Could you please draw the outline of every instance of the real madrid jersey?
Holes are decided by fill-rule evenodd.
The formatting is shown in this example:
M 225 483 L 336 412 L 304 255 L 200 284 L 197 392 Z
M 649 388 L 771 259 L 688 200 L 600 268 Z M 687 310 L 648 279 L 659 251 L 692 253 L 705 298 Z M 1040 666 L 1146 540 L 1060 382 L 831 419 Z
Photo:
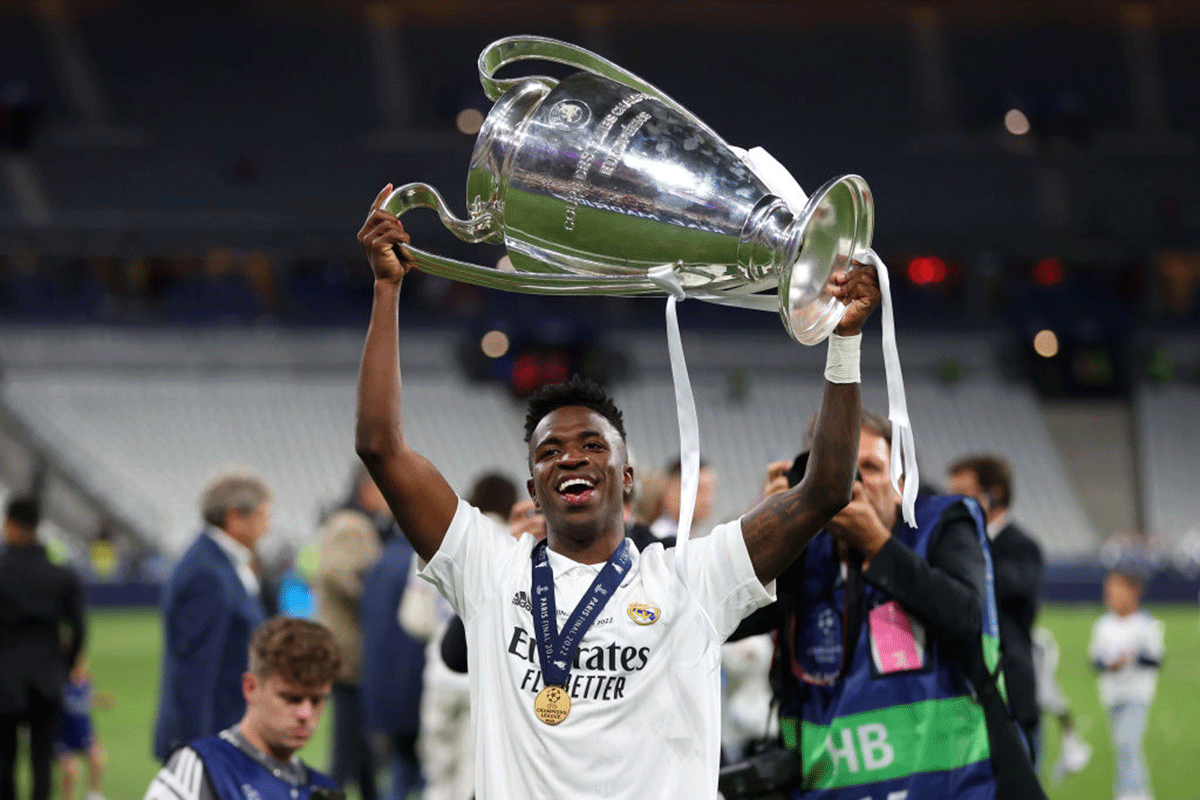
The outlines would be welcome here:
M 534 701 L 543 684 L 533 621 L 531 552 L 537 540 L 527 534 L 518 541 L 462 500 L 439 550 L 421 574 L 437 586 L 464 620 L 468 641 L 471 705 L 476 727 L 476 797 L 480 800 L 619 798 L 716 798 L 720 743 L 720 645 L 745 615 L 775 599 L 756 578 L 738 521 L 717 526 L 708 537 L 688 542 L 686 582 L 676 572 L 676 550 L 654 545 L 639 553 L 631 547 L 632 566 L 582 639 L 574 655 L 566 687 L 572 699 L 568 716 L 553 726 L 535 716 Z M 550 551 L 559 629 L 604 565 L 583 565 Z

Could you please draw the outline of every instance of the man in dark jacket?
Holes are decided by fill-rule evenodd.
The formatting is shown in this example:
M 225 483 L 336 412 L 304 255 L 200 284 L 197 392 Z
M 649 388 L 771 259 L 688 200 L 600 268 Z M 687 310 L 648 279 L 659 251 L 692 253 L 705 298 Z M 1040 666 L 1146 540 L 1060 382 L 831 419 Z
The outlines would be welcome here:
M 247 647 L 254 632 L 265 619 L 254 548 L 269 527 L 270 492 L 264 481 L 256 475 L 233 471 L 216 477 L 201 498 L 202 515 L 207 526 L 180 559 L 163 589 L 164 652 L 159 703 L 153 743 L 155 757 L 164 761 L 174 749 L 193 740 L 215 734 L 238 722 L 246 710 L 241 680 L 247 664 Z
M 1035 758 L 1040 747 L 1040 719 L 1032 654 L 1032 631 L 1039 605 L 1044 566 L 1043 554 L 1037 542 L 1008 518 L 1012 495 L 1012 470 L 1006 461 L 995 455 L 973 455 L 957 460 L 947 469 L 951 493 L 974 497 L 985 512 L 994 565 L 996 598 L 999 611 L 1003 668 L 1013 714 L 1025 732 Z
M 0 553 L 0 800 L 12 800 L 15 796 L 14 775 L 18 727 L 28 726 L 32 773 L 32 800 L 48 800 L 51 792 L 51 770 L 61 714 L 62 692 L 68 673 L 84 642 L 84 625 L 80 582 L 73 572 L 50 563 L 44 548 L 35 540 L 40 511 L 36 500 L 18 497 L 8 503 L 4 527 L 5 548 Z M 60 627 L 65 622 L 71 631 L 65 642 L 61 639 Z

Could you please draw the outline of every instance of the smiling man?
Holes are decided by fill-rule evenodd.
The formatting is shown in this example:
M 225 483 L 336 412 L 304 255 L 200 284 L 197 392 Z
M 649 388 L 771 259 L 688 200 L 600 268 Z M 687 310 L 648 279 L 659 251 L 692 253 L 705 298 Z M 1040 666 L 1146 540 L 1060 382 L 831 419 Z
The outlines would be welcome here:
M 331 631 L 309 620 L 279 617 L 266 622 L 256 630 L 249 649 L 249 666 L 241 681 L 247 709 L 241 722 L 214 736 L 202 738 L 174 751 L 152 782 L 143 800 L 240 800 L 253 797 L 262 800 L 332 800 L 345 797 L 330 778 L 308 767 L 295 754 L 311 739 L 328 700 L 342 658 Z
M 435 584 L 462 617 L 467 630 L 472 713 L 476 721 L 476 796 L 481 800 L 540 798 L 715 798 L 719 756 L 719 645 L 744 616 L 773 599 L 767 587 L 821 527 L 849 501 L 860 425 L 858 350 L 860 329 L 881 299 L 874 270 L 866 266 L 834 277 L 834 292 L 848 307 L 831 343 L 824 395 L 807 475 L 794 489 L 772 497 L 739 520 L 716 527 L 708 537 L 690 543 L 683 570 L 674 552 L 653 544 L 640 554 L 625 538 L 622 502 L 633 486 L 621 413 L 598 386 L 578 380 L 545 388 L 531 399 L 525 428 L 530 474 L 527 489 L 546 519 L 547 539 L 514 539 L 457 496 L 434 466 L 405 443 L 400 402 L 398 300 L 401 281 L 415 263 L 402 246 L 410 240 L 396 216 L 380 208 L 391 187 L 380 192 L 358 236 L 375 275 L 374 302 L 358 381 L 357 448 L 419 556 L 429 563 L 421 575 Z

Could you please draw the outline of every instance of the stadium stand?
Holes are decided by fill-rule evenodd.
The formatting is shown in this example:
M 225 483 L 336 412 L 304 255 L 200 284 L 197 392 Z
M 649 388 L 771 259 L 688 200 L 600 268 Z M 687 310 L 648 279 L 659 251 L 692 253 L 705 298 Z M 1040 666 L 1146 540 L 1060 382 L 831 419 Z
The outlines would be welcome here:
M 315 528 L 318 514 L 340 500 L 355 455 L 353 451 L 354 376 L 110 376 L 62 374 L 51 377 L 10 377 L 5 397 L 36 426 L 41 434 L 113 503 L 158 536 L 164 550 L 178 552 L 199 527 L 196 499 L 208 479 L 223 466 L 246 465 L 263 473 L 275 492 L 273 527 L 289 544 L 302 544 Z M 464 492 L 477 472 L 493 467 L 514 473 L 523 466 L 522 452 L 512 433 L 517 424 L 499 392 L 478 389 L 446 375 L 433 380 L 406 379 L 405 395 L 414 423 L 406 431 L 413 444 L 437 462 L 452 483 Z
M 1138 392 L 1135 405 L 1136 409 L 1142 496 L 1149 530 L 1169 546 L 1188 534 L 1200 531 L 1200 498 L 1195 490 L 1197 454 L 1200 450 L 1200 429 L 1195 422 L 1200 416 L 1200 391 L 1193 387 L 1167 386 L 1163 387 L 1144 387 Z
M 170 552 L 179 548 L 196 527 L 195 499 L 206 478 L 223 465 L 241 463 L 261 469 L 277 491 L 275 527 L 294 545 L 309 535 L 318 511 L 338 498 L 353 454 L 354 371 L 361 340 L 359 332 L 292 334 L 284 332 L 139 335 L 97 328 L 92 336 L 66 338 L 52 333 L 11 332 L 0 351 L 9 365 L 3 399 L 128 518 L 136 520 Z M 1029 387 L 1006 383 L 982 367 L 952 386 L 929 375 L 929 359 L 972 347 L 935 337 L 911 340 L 907 392 L 926 482 L 939 484 L 946 462 L 967 451 L 985 449 L 1009 456 L 1017 467 L 1016 515 L 1042 536 L 1049 553 L 1062 557 L 1094 553 L 1096 541 L 1072 492 Z M 800 451 L 805 427 L 818 402 L 824 348 L 801 348 L 782 336 L 741 337 L 690 333 L 686 343 L 700 417 L 702 450 L 721 475 L 715 518 L 734 518 L 756 499 L 766 463 Z M 501 385 L 469 383 L 454 368 L 457 337 L 416 333 L 406 337 L 404 362 L 408 434 L 415 447 L 431 456 L 460 491 L 484 469 L 499 469 L 521 480 L 527 472 L 520 436 L 523 409 Z M 677 421 L 662 337 L 626 334 L 616 344 L 633 358 L 636 378 L 613 389 L 625 413 L 635 462 L 642 467 L 660 467 L 678 451 Z M 872 346 L 866 355 L 865 404 L 881 411 L 887 408 L 879 357 Z

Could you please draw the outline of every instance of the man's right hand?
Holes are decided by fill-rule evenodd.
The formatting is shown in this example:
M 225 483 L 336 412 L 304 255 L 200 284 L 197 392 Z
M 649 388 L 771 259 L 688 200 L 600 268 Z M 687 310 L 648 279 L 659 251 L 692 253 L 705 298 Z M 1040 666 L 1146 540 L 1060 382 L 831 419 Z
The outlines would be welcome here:
M 411 253 L 402 246 L 410 243 L 410 239 L 398 217 L 382 207 L 394 187 L 389 183 L 375 198 L 368 216 L 357 236 L 359 242 L 367 256 L 376 280 L 398 284 L 417 264 Z

